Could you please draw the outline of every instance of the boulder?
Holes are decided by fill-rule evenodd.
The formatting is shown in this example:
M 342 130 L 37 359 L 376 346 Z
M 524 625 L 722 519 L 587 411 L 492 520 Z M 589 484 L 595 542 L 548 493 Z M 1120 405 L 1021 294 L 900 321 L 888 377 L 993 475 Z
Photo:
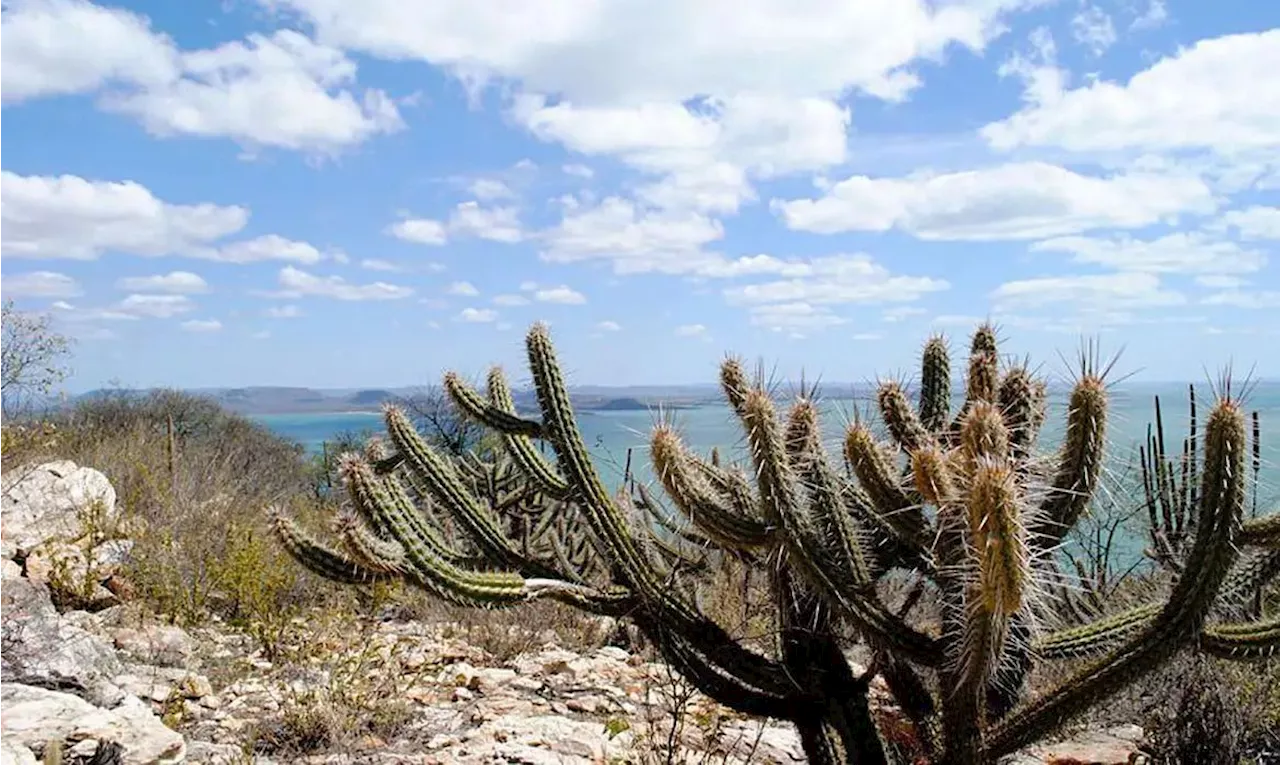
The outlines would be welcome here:
M 15 682 L 78 693 L 98 703 L 110 705 L 119 700 L 119 691 L 108 681 L 123 671 L 123 666 L 111 646 L 68 619 L 64 619 L 57 613 L 47 589 L 24 578 L 8 580 L 0 593 L 0 605 L 3 609 L 3 650 L 0 654 L 0 676 L 7 682 Z
M 0 482 L 0 533 L 14 548 L 11 557 L 24 556 L 33 548 L 49 539 L 75 540 L 114 521 L 116 516 L 116 493 L 109 480 L 100 472 L 65 460 L 7 470 Z
M 182 762 L 185 756 L 185 742 L 181 735 L 165 726 L 137 697 L 130 697 L 112 710 L 101 709 L 76 696 L 57 691 L 14 683 L 2 683 L 0 687 L 0 701 L 5 709 L 0 728 L 6 743 L 41 752 L 49 740 L 61 740 L 68 749 L 84 741 L 120 745 L 122 763 L 129 765 L 157 765 Z

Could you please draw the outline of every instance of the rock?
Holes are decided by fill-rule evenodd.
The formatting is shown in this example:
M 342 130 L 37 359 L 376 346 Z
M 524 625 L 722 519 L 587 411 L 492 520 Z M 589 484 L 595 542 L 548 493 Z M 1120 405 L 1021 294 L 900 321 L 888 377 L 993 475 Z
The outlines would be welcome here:
M 136 697 L 128 697 L 112 711 L 98 708 L 80 698 L 66 693 L 14 683 L 2 683 L 0 687 L 0 699 L 5 707 L 0 729 L 7 743 L 21 745 L 30 749 L 41 748 L 51 739 L 58 739 L 71 746 L 88 739 L 119 744 L 122 748 L 122 762 L 131 765 L 146 765 L 181 762 L 185 755 L 185 743 L 182 736 L 168 728 Z
M 16 548 L 12 557 L 24 555 L 33 548 L 49 539 L 77 540 L 89 531 L 102 529 L 114 522 L 116 514 L 116 493 L 109 480 L 100 472 L 91 468 L 79 467 L 69 460 L 7 470 L 0 482 L 0 533 Z
M 109 706 L 119 699 L 119 691 L 108 680 L 124 670 L 113 649 L 103 641 L 70 621 L 61 618 L 52 603 L 48 590 L 23 578 L 6 582 L 0 597 L 0 604 L 3 608 L 3 652 L 0 656 L 0 676 L 5 681 L 76 692 L 95 702 Z
M 169 625 L 150 624 L 139 628 L 125 627 L 117 628 L 111 634 L 116 647 L 127 654 L 139 660 L 164 666 L 182 666 L 189 660 L 194 651 L 194 645 L 190 636 L 180 627 Z
M 1127 725 L 1101 730 L 1083 730 L 1061 741 L 1033 745 L 1005 761 L 1004 765 L 1038 765 L 1057 762 L 1075 765 L 1131 765 L 1138 762 L 1146 762 L 1138 747 L 1145 735 L 1141 727 L 1134 725 Z
M 0 741 L 0 765 L 38 765 L 39 762 L 31 750 L 6 738 Z
M 245 761 L 244 751 L 239 747 L 228 744 L 218 744 L 202 741 L 190 741 L 187 750 L 187 762 L 199 765 L 229 765 Z
M 21 578 L 22 574 L 22 567 L 14 561 L 6 558 L 0 565 L 0 579 L 7 580 Z
M 94 578 L 98 581 L 107 581 L 128 563 L 134 544 L 133 540 L 123 539 L 112 539 L 99 544 L 92 549 L 89 562 L 93 572 Z
M 85 590 L 98 582 L 90 580 L 90 569 L 88 560 L 83 551 L 77 544 L 55 540 L 51 540 L 40 544 L 32 549 L 25 560 L 26 577 L 35 583 L 48 583 L 51 587 L 69 593 Z

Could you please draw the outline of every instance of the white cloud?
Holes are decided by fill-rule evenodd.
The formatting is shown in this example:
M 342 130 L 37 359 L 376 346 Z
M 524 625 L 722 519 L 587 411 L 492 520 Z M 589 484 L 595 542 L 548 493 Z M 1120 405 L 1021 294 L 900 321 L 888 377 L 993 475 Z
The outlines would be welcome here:
M 245 263 L 276 260 L 293 262 L 307 265 L 314 264 L 324 259 L 324 255 L 316 248 L 308 243 L 289 239 L 273 234 L 269 234 L 246 240 L 238 241 L 216 249 L 203 249 L 190 253 L 195 257 L 231 263 Z
M 1280 290 L 1249 291 L 1234 289 L 1216 293 L 1208 296 L 1201 301 L 1204 305 L 1226 306 L 1230 308 L 1280 310 Z
M 760 0 L 737 3 L 729 14 L 723 8 L 673 0 L 645 3 L 641 12 L 628 5 L 580 3 L 481 10 L 462 0 L 411 6 L 389 0 L 352 4 L 329 0 L 285 0 L 281 3 L 301 12 L 325 42 L 392 59 L 419 59 L 458 72 L 477 87 L 495 79 L 520 80 L 529 91 L 556 93 L 583 103 L 683 102 L 706 94 L 760 93 L 794 95 L 834 94 L 853 88 L 872 93 L 899 96 L 915 81 L 908 68 L 917 59 L 937 59 L 954 44 L 977 50 L 1003 31 L 1002 16 L 1025 2 L 953 2 L 941 6 L 919 0 L 866 0 L 857 3 L 821 2 L 805 6 Z
M 815 306 L 806 302 L 799 302 L 774 303 L 752 306 L 750 310 L 750 320 L 751 324 L 779 331 L 819 330 L 847 323 L 847 319 L 836 315 L 826 306 Z
M 1124 271 L 1142 271 L 1155 273 L 1214 274 L 1235 274 L 1256 272 L 1268 263 L 1265 254 L 1259 251 L 1243 249 L 1234 242 L 1212 239 L 1200 233 L 1178 232 L 1147 241 L 1123 237 L 1104 239 L 1081 237 L 1064 237 L 1035 243 L 1029 248 L 1034 251 L 1071 253 L 1075 262 L 1105 266 Z
M 678 326 L 675 330 L 675 335 L 683 337 L 700 337 L 705 338 L 708 334 L 708 330 L 706 326 L 701 324 L 687 324 Z
M 269 307 L 264 311 L 264 315 L 270 318 L 279 319 L 298 318 L 304 314 L 298 306 L 291 304 L 286 305 Z
M 597 322 L 595 327 L 598 331 L 605 332 L 616 332 L 621 330 L 621 325 L 614 321 L 608 320 Z
M 1240 237 L 1244 239 L 1269 239 L 1280 240 L 1280 207 L 1271 207 L 1256 205 L 1245 209 L 1226 212 L 1216 224 L 1220 228 L 1237 230 Z
M 594 177 L 594 171 L 589 167 L 583 164 L 571 163 L 563 166 L 562 171 L 567 175 L 585 179 L 589 179 Z
M 458 204 L 450 215 L 448 230 L 450 234 L 475 237 L 492 241 L 506 243 L 517 243 L 523 238 L 517 210 L 513 207 L 483 208 L 476 202 L 470 201 Z
M 394 102 L 385 92 L 371 88 L 359 94 L 345 87 L 355 81 L 356 65 L 338 49 L 317 43 L 294 30 L 279 30 L 268 36 L 256 34 L 206 50 L 180 51 L 170 37 L 152 32 L 146 18 L 126 11 L 103 9 L 78 0 L 27 0 L 6 11 L 3 28 L 3 90 L 7 101 L 46 95 L 95 91 L 111 84 L 99 99 L 104 108 L 136 117 L 151 134 L 159 136 L 185 135 L 228 137 L 247 144 L 330 153 L 379 133 L 397 131 L 405 126 Z
M 420 244 L 438 246 L 447 243 L 447 233 L 444 224 L 439 221 L 428 219 L 405 219 L 387 227 L 386 232 L 393 236 L 402 240 Z
M 511 188 L 504 182 L 496 179 L 480 178 L 472 182 L 469 187 L 470 193 L 478 199 L 486 201 L 515 197 L 515 195 Z
M 1168 13 L 1164 0 L 1148 0 L 1147 7 L 1131 24 L 1130 29 L 1135 31 L 1160 27 L 1168 20 Z
M 389 261 L 381 259 L 361 259 L 360 266 L 365 269 L 370 270 L 392 272 L 402 270 L 396 265 Z
M 202 277 L 194 273 L 183 271 L 174 271 L 167 274 L 159 274 L 150 276 L 132 277 L 124 277 L 117 280 L 116 286 L 121 289 L 139 292 L 198 293 L 208 291 L 208 284 Z
M 169 38 L 151 31 L 148 19 L 123 9 L 106 8 L 75 0 L 28 1 L 7 3 L 0 26 L 2 61 L 0 68 L 0 91 L 6 104 L 36 97 L 93 91 L 108 83 L 160 84 L 176 77 L 179 67 L 177 52 Z
M 148 131 L 157 136 L 188 135 L 231 138 L 244 143 L 329 153 L 359 143 L 376 134 L 394 132 L 405 127 L 394 101 L 383 91 L 369 88 L 361 94 L 339 87 L 354 82 L 356 65 L 338 50 L 315 42 L 292 30 L 278 30 L 269 37 L 251 33 L 244 42 L 234 41 L 213 49 L 182 53 L 183 76 L 133 93 L 104 96 L 105 107 L 137 117 Z
M 189 320 L 182 322 L 181 326 L 184 331 L 196 333 L 208 333 L 220 331 L 223 326 L 219 320 L 213 319 L 205 320 Z
M 241 230 L 247 224 L 248 212 L 244 207 L 209 204 L 183 205 L 164 203 L 143 186 L 132 181 L 118 182 L 91 181 L 75 176 L 21 176 L 6 170 L 0 173 L 0 217 L 3 223 L 3 249 L 6 256 L 31 258 L 93 260 L 105 252 L 119 252 L 147 256 L 194 254 L 206 249 L 209 244 Z
M 1136 228 L 1171 219 L 1182 213 L 1210 213 L 1217 207 L 1213 194 L 1201 179 L 1189 175 L 1134 171 L 1102 177 L 1082 175 L 1062 167 L 1034 161 L 945 174 L 922 173 L 902 178 L 851 177 L 834 185 L 821 198 L 776 201 L 772 204 L 792 229 L 824 233 L 851 231 L 885 231 L 896 228 L 928 240 L 988 240 L 1034 238 L 1074 233 L 1096 228 Z
M 831 305 L 838 304 L 911 302 L 929 293 L 949 289 L 947 281 L 933 278 L 895 275 L 864 254 L 829 256 L 793 265 L 792 278 L 763 283 L 735 286 L 724 289 L 724 295 L 731 304 L 749 305 L 774 304 L 794 304 Z
M 278 279 L 282 289 L 279 296 L 311 296 L 328 297 L 346 301 L 391 300 L 404 298 L 413 294 L 413 290 L 407 287 L 381 282 L 360 285 L 352 284 L 337 276 L 320 277 L 287 265 L 279 272 Z
M 116 310 L 129 316 L 138 317 L 168 318 L 194 310 L 195 304 L 187 295 L 130 294 L 116 305 Z
M 503 306 L 521 306 L 529 304 L 529 300 L 522 295 L 514 294 L 501 294 L 495 296 L 492 300 L 495 304 Z
M 534 296 L 537 301 L 542 302 L 573 305 L 587 303 L 586 297 L 582 294 L 565 285 L 535 290 Z
M 1229 275 L 1215 274 L 1204 274 L 1195 277 L 1195 282 L 1199 285 L 1214 289 L 1229 290 L 1237 289 L 1244 286 L 1247 282 L 1242 277 Z
M 1008 149 L 1020 146 L 1052 146 L 1077 151 L 1131 149 L 1158 150 L 1201 148 L 1224 152 L 1280 146 L 1280 79 L 1274 75 L 1280 65 L 1280 28 L 1254 33 L 1234 34 L 1200 41 L 1163 58 L 1123 83 L 1098 80 L 1078 88 L 1043 93 L 1016 115 L 983 127 L 981 133 L 995 148 Z
M 1116 42 L 1117 36 L 1111 17 L 1097 6 L 1093 5 L 1086 5 L 1074 15 L 1071 21 L 1071 30 L 1076 42 L 1090 49 L 1094 56 L 1100 55 Z
M 70 298 L 81 295 L 84 291 L 76 280 L 64 274 L 46 271 L 37 271 L 23 274 L 13 274 L 3 279 L 3 290 L 6 297 Z
M 457 320 L 470 323 L 488 323 L 496 321 L 498 317 L 497 312 L 491 309 L 481 309 L 470 307 L 463 309 L 457 316 Z
M 559 224 L 544 234 L 545 247 L 541 256 L 545 261 L 563 263 L 597 260 L 611 261 L 615 272 L 621 274 L 652 272 L 687 273 L 696 270 L 700 260 L 706 259 L 700 248 L 723 237 L 723 227 L 719 222 L 697 213 L 647 210 L 619 197 L 609 197 L 596 206 L 585 209 L 575 209 L 566 214 Z
M 1115 310 L 1172 306 L 1184 304 L 1186 298 L 1179 293 L 1163 289 L 1158 275 L 1143 272 L 1034 278 L 1003 283 L 990 294 L 1000 310 L 1041 307 L 1050 304 L 1068 303 L 1079 309 Z
M 519 212 L 514 206 L 485 208 L 475 201 L 467 201 L 457 205 L 451 212 L 447 223 L 432 219 L 413 218 L 400 221 L 387 227 L 386 233 L 402 240 L 421 244 L 437 246 L 445 244 L 452 236 L 469 236 L 502 243 L 516 243 L 525 239 L 519 219 Z
M 472 297 L 480 294 L 478 289 L 469 282 L 463 281 L 451 283 L 447 289 L 447 293 L 452 295 Z

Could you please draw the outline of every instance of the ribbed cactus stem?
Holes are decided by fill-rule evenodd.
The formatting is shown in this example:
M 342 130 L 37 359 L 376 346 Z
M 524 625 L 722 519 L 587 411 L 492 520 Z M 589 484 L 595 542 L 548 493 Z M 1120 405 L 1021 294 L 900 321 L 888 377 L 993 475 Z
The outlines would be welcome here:
M 316 541 L 299 528 L 295 522 L 287 517 L 278 508 L 270 508 L 269 521 L 271 529 L 286 551 L 305 568 L 322 577 L 344 584 L 368 584 L 395 578 L 396 574 L 386 570 L 368 568 Z
M 756 519 L 738 514 L 727 500 L 707 479 L 705 475 L 692 466 L 691 459 L 676 433 L 670 427 L 660 426 L 654 429 L 651 438 L 651 456 L 655 473 L 675 505 L 701 531 L 717 543 L 732 549 L 745 549 L 767 544 L 771 539 L 770 528 Z
M 547 492 L 557 497 L 564 497 L 569 489 L 568 483 L 540 453 L 534 443 L 528 436 L 511 432 L 501 431 L 506 451 L 523 472 Z M 514 400 L 504 375 L 500 367 L 492 367 L 487 378 L 487 390 L 490 403 L 492 407 L 514 417 L 516 410 Z
M 970 478 L 976 473 L 979 465 L 984 460 L 1002 463 L 1009 457 L 1010 447 L 1010 434 L 997 405 L 986 401 L 977 401 L 969 409 L 962 420 L 960 434 L 960 452 L 962 456 L 962 464 Z
M 728 357 L 722 363 L 720 369 L 720 380 L 721 388 L 731 409 L 741 418 L 745 415 L 745 407 L 746 397 L 752 387 L 742 366 L 741 360 L 735 357 Z
M 922 446 L 930 440 L 930 434 L 911 405 L 903 387 L 897 381 L 886 381 L 880 385 L 877 394 L 877 399 L 882 418 L 892 437 L 902 450 L 909 452 Z
M 1070 396 L 1066 436 L 1057 456 L 1057 466 L 1046 498 L 1032 527 L 1033 542 L 1046 548 L 1055 546 L 1076 523 L 1085 510 L 1097 487 L 1102 473 L 1106 434 L 1107 404 L 1105 385 L 1101 378 L 1087 373 L 1076 383 Z
M 1019 501 L 1013 473 L 1007 465 L 992 461 L 978 467 L 970 490 L 968 507 L 972 544 L 979 561 L 979 590 L 984 611 L 1006 618 L 1021 608 L 1029 580 L 1029 554 L 1020 516 Z
M 998 393 L 999 406 L 1003 417 L 1008 427 L 1010 443 L 1016 454 L 1023 454 L 1031 444 L 1036 432 L 1036 422 L 1037 394 L 1036 383 L 1025 366 L 1015 366 L 1006 372 L 1001 381 Z
M 449 371 L 444 376 L 444 389 L 458 408 L 464 413 L 478 422 L 501 432 L 537 438 L 542 435 L 542 427 L 540 423 L 524 419 L 487 401 L 455 372 Z
M 935 335 L 925 343 L 922 355 L 921 382 L 919 394 L 919 415 L 922 425 L 932 433 L 940 433 L 947 425 L 950 412 L 951 388 L 951 375 L 949 353 L 945 338 Z
M 877 513 L 896 529 L 904 539 L 920 545 L 926 525 L 921 508 L 913 506 L 898 481 L 896 468 L 876 442 L 869 428 L 862 423 L 855 423 L 847 430 L 844 445 L 845 457 Z

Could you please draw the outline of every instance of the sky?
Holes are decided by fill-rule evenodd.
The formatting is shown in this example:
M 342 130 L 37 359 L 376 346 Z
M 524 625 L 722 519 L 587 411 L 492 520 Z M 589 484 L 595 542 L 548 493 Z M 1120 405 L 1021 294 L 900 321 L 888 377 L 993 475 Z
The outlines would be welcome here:
M 850 381 L 911 372 L 924 339 L 942 331 L 959 354 L 977 321 L 994 320 L 1007 349 L 1060 372 L 1089 337 L 1138 380 L 1197 380 L 1225 364 L 1280 378 L 1280 79 L 1280 3 L 1248 0 L 474 0 L 158 0 L 108 5 L 75 0 L 5 0 L 0 69 L 3 133 L 0 291 L 24 310 L 46 312 L 75 343 L 69 388 L 276 385 L 363 387 L 428 384 L 448 368 L 475 376 L 497 362 L 524 381 L 523 334 L 534 321 L 547 321 L 572 383 L 612 385 L 711 382 L 725 352 L 762 359 L 782 375 Z

